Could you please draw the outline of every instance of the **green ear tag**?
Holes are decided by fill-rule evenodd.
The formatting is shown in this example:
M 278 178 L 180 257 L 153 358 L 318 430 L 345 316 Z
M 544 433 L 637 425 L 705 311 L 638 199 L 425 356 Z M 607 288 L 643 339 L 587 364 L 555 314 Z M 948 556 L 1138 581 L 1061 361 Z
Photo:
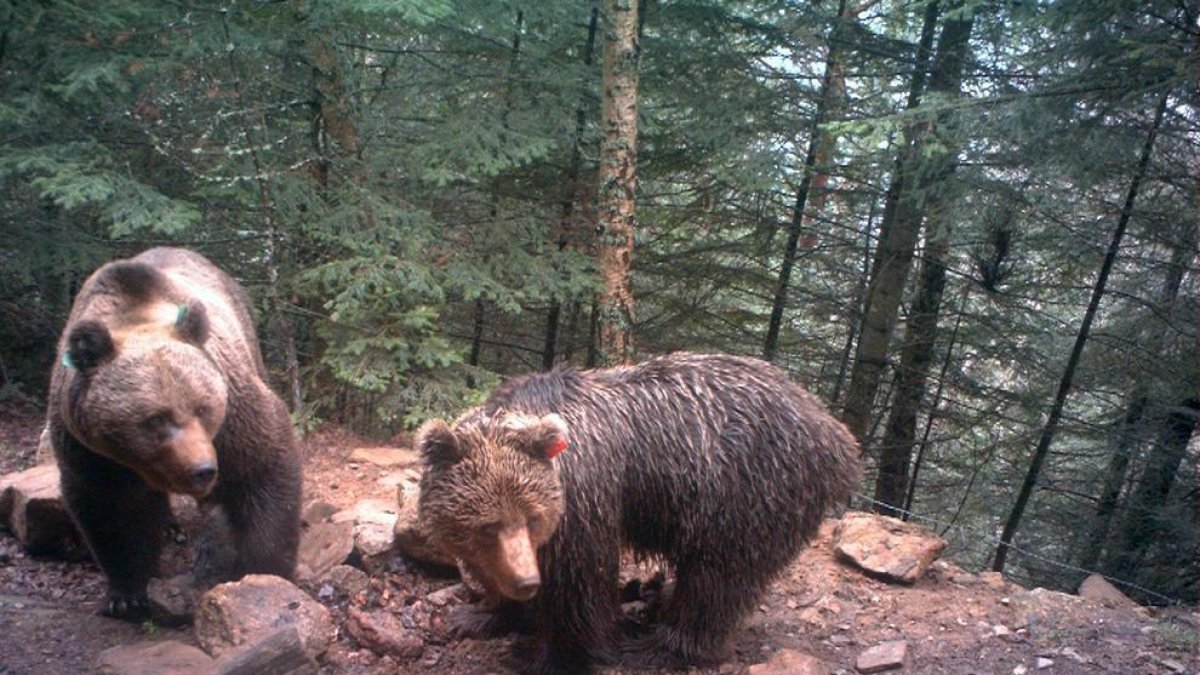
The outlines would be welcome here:
M 75 367 L 71 359 L 70 352 L 68 351 L 64 351 L 61 361 L 63 366 L 69 369 L 74 369 Z
M 175 325 L 178 326 L 182 323 L 188 312 L 188 305 L 181 305 L 178 309 L 177 316 L 175 321 Z

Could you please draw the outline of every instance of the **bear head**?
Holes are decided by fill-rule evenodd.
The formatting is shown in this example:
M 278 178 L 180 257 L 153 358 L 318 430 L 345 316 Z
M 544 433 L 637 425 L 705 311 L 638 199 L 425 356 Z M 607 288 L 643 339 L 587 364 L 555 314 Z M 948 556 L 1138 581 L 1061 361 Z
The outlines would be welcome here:
M 119 322 L 113 316 L 80 320 L 68 328 L 62 364 L 72 375 L 68 396 L 63 397 L 63 417 L 71 433 L 92 451 L 133 470 L 155 489 L 203 498 L 216 484 L 218 465 L 213 439 L 224 423 L 228 398 L 227 384 L 220 370 L 203 348 L 209 336 L 209 322 L 204 305 L 195 299 L 180 306 L 163 301 L 143 304 L 124 313 Z
M 537 562 L 537 550 L 548 541 L 557 528 L 564 510 L 564 497 L 553 459 L 568 446 L 568 427 L 556 413 L 538 417 L 502 412 L 491 414 L 473 411 L 460 418 L 452 427 L 437 419 L 426 423 L 417 433 L 415 444 L 425 463 L 418 512 L 429 533 L 430 543 L 462 561 L 477 576 L 493 601 L 502 598 L 520 601 L 531 599 L 542 585 Z

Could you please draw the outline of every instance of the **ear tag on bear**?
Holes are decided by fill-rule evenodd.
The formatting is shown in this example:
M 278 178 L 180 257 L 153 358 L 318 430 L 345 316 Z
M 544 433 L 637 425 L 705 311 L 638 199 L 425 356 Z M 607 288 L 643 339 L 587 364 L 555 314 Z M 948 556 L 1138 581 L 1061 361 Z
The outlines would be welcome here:
M 554 458 L 566 450 L 568 446 L 568 441 L 564 438 L 558 438 L 554 443 L 547 447 L 544 453 L 547 459 L 552 459 Z
M 177 326 L 181 325 L 188 312 L 188 305 L 180 305 L 178 308 L 175 324 Z
M 73 362 L 69 351 L 64 351 L 61 361 L 63 366 L 69 369 L 74 369 L 75 367 Z

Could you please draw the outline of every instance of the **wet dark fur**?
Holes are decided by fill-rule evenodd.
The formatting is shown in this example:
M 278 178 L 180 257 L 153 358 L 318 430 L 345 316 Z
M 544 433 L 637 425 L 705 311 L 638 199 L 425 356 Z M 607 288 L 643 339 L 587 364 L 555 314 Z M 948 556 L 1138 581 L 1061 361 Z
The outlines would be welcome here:
M 566 506 L 559 525 L 537 556 L 543 584 L 527 611 L 535 623 L 532 651 L 518 661 L 531 672 L 583 671 L 594 662 L 650 667 L 679 667 L 720 659 L 727 640 L 776 574 L 790 562 L 816 530 L 825 512 L 845 499 L 859 476 L 859 449 L 852 435 L 810 395 L 774 367 L 753 358 L 681 354 L 663 356 L 634 367 L 579 372 L 563 370 L 520 377 L 502 385 L 482 407 L 467 413 L 455 425 L 456 435 L 477 434 L 505 410 L 535 415 L 558 413 L 569 426 L 570 448 L 550 466 L 529 469 L 524 481 L 541 485 L 560 483 Z M 661 610 L 662 623 L 642 639 L 622 644 L 619 632 L 618 566 L 622 546 L 669 562 L 676 578 L 674 594 Z M 438 497 L 453 501 L 455 488 L 429 481 L 422 492 L 447 492 Z M 431 529 L 456 524 L 429 522 Z
M 110 583 L 106 614 L 136 621 L 147 614 L 145 587 L 157 570 L 164 529 L 170 517 L 167 491 L 150 486 L 142 474 L 156 469 L 165 459 L 144 432 L 146 411 L 168 412 L 189 419 L 202 419 L 215 434 L 209 436 L 217 461 L 217 482 L 204 501 L 221 505 L 233 531 L 238 563 L 232 574 L 267 573 L 288 577 L 293 574 L 300 529 L 301 469 L 286 408 L 268 386 L 245 291 L 202 256 L 187 250 L 158 248 L 102 267 L 89 278 L 77 296 L 58 350 L 71 352 L 70 367 L 55 363 L 48 404 L 49 427 L 67 505 Z M 137 353 L 125 354 L 112 336 L 147 325 L 143 310 L 164 304 L 187 307 L 169 333 L 143 340 Z

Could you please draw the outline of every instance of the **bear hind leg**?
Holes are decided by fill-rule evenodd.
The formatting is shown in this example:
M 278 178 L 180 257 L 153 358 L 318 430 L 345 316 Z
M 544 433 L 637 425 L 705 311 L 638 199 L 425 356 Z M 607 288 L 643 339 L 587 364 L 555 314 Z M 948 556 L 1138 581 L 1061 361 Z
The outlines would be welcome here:
M 761 591 L 756 584 L 744 585 L 746 579 L 731 575 L 710 574 L 694 569 L 680 569 L 677 574 L 674 591 L 663 610 L 660 624 L 652 626 L 648 634 L 628 641 L 622 645 L 623 663 L 630 667 L 677 669 L 709 665 L 725 660 L 728 640 L 745 616 L 758 601 Z

